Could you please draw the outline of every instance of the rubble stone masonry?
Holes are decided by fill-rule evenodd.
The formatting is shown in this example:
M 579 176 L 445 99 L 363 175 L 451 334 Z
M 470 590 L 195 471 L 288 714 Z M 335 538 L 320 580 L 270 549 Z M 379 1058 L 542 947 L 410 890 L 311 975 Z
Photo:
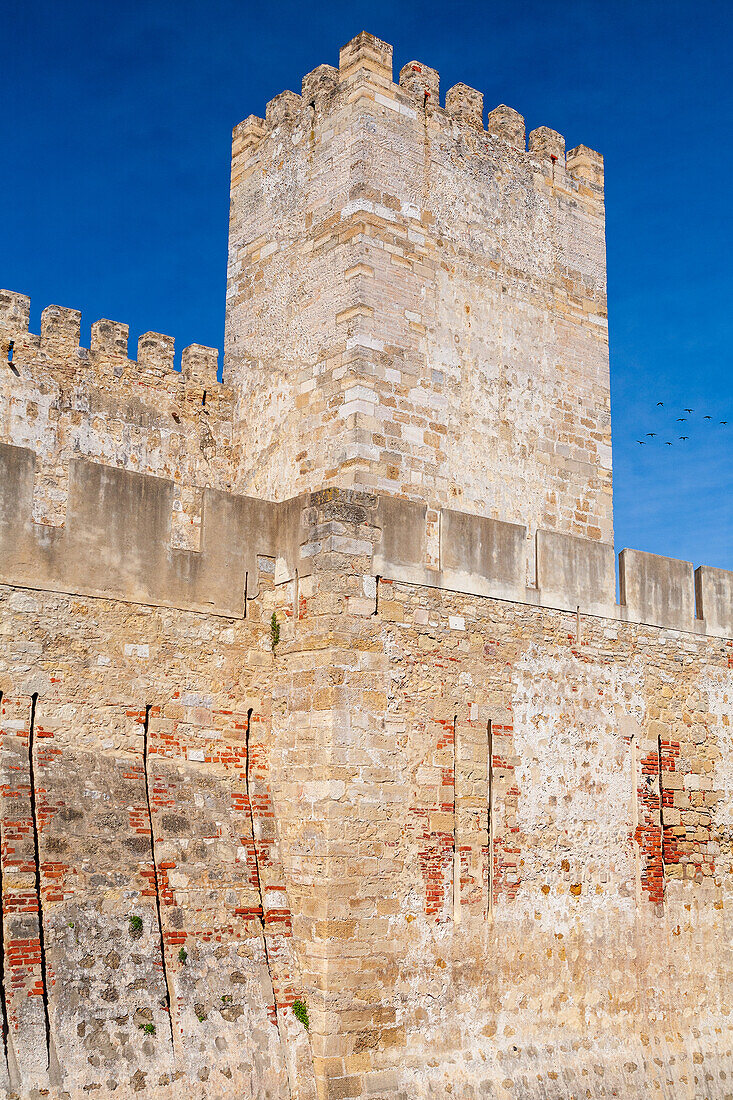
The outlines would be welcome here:
M 437 72 L 411 61 L 393 84 L 390 46 L 364 33 L 342 49 L 339 70 L 325 64 L 234 131 L 225 382 L 218 382 L 216 352 L 194 344 L 175 371 L 172 338 L 148 332 L 129 360 L 125 324 L 95 322 L 89 349 L 80 347 L 80 313 L 49 306 L 31 335 L 27 297 L 0 291 L 0 1089 L 7 1098 L 255 1100 L 584 1100 L 604 1097 L 733 1100 L 733 573 L 626 549 L 620 554 L 618 600 L 613 543 L 602 158 L 582 145 L 566 156 L 561 135 L 542 127 L 525 140 L 522 116 L 502 105 L 484 116 L 482 94 L 459 84 L 440 103 Z

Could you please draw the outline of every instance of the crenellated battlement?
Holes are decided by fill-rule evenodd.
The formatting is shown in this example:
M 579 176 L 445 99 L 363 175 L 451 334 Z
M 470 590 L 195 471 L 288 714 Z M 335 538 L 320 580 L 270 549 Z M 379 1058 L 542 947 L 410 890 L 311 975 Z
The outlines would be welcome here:
M 215 401 L 219 392 L 225 388 L 218 380 L 218 350 L 194 343 L 182 350 L 180 371 L 175 368 L 175 342 L 173 337 L 154 332 L 143 333 L 138 339 L 136 359 L 129 358 L 128 349 L 129 325 L 104 318 L 92 323 L 89 349 L 81 345 L 81 311 L 51 304 L 42 311 L 39 335 L 30 332 L 30 297 L 16 292 L 0 289 L 0 361 L 11 361 L 17 367 L 40 359 L 52 368 L 54 363 L 102 379 L 129 384 L 154 385 L 159 383 L 188 392 L 207 389 L 207 397 Z
M 566 152 L 563 136 L 546 126 L 538 127 L 527 136 L 523 115 L 503 103 L 486 112 L 483 93 L 461 82 L 447 90 L 441 104 L 439 72 L 429 65 L 413 60 L 402 66 L 397 83 L 393 81 L 392 46 L 363 31 L 341 49 L 338 68 L 323 63 L 303 78 L 301 95 L 287 89 L 266 104 L 265 119 L 251 115 L 233 130 L 233 173 L 238 176 L 241 156 L 249 160 L 262 141 L 287 126 L 309 130 L 318 116 L 320 123 L 336 99 L 357 102 L 364 94 L 381 106 L 413 119 L 419 114 L 431 120 L 432 125 L 448 127 L 457 141 L 472 135 L 476 141 L 475 153 L 497 148 L 506 153 L 524 154 L 528 163 L 540 167 L 552 176 L 554 186 L 561 186 L 560 170 L 568 187 L 582 183 L 601 195 L 603 190 L 603 157 L 583 144 Z
M 72 458 L 64 527 L 51 531 L 31 520 L 35 456 L 31 450 L 0 444 L 0 578 L 3 582 L 239 616 L 245 615 L 245 592 L 257 594 L 258 556 L 275 558 L 277 583 L 309 575 L 315 553 L 327 550 L 367 559 L 363 564 L 379 579 L 724 638 L 733 638 L 733 573 L 709 568 L 628 549 L 619 554 L 620 604 L 615 601 L 614 547 L 552 531 L 537 531 L 533 584 L 527 584 L 530 564 L 525 527 L 447 509 L 429 521 L 425 505 L 383 496 L 332 492 L 327 495 L 334 526 L 329 530 L 308 526 L 309 495 L 278 504 L 208 489 L 204 491 L 200 552 L 175 549 L 171 540 L 175 493 L 173 482 Z
M 81 456 L 126 470 L 172 479 L 176 486 L 173 525 L 173 545 L 184 551 L 200 549 L 204 489 L 233 490 L 234 484 L 231 443 L 234 396 L 231 388 L 218 381 L 218 350 L 196 344 L 183 349 L 179 371 L 176 367 L 174 337 L 147 331 L 137 341 L 137 359 L 128 357 L 129 325 L 104 318 L 92 323 L 89 349 L 81 345 L 81 312 L 51 304 L 42 311 L 39 335 L 29 332 L 30 300 L 26 295 L 0 290 L 0 442 L 31 449 L 38 457 L 32 493 L 32 517 L 47 529 L 62 527 L 68 503 L 70 461 Z

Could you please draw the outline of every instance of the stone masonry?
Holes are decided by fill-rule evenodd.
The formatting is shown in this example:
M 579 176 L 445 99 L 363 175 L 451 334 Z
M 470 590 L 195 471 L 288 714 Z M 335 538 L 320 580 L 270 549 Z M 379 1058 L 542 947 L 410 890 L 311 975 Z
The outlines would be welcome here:
M 256 1100 L 581 1100 L 605 1097 L 733 1100 L 733 573 L 625 549 L 619 557 L 619 599 L 613 543 L 602 157 L 542 126 L 526 138 L 523 118 L 504 105 L 484 114 L 482 94 L 459 83 L 440 100 L 437 71 L 410 61 L 393 83 L 391 47 L 364 32 L 342 49 L 338 69 L 323 65 L 234 130 L 224 382 L 213 349 L 187 347 L 176 371 L 172 338 L 147 332 L 129 360 L 126 325 L 100 320 L 82 349 L 78 311 L 47 306 L 34 336 L 25 295 L 0 291 L 0 1092 L 10 1100 L 241 1098 Z
M 392 49 L 364 35 L 342 49 L 339 71 L 323 65 L 304 78 L 302 97 L 286 91 L 267 106 L 266 120 L 250 118 L 234 130 L 226 347 L 236 399 L 235 434 L 241 491 L 280 500 L 317 485 L 359 486 L 526 525 L 532 538 L 540 525 L 612 543 L 611 452 L 602 157 L 581 145 L 565 156 L 564 139 L 544 126 L 530 134 L 526 149 L 524 119 L 503 105 L 490 112 L 483 131 L 483 95 L 461 84 L 449 90 L 441 109 L 436 71 L 414 62 L 403 67 L 399 84 L 392 84 Z

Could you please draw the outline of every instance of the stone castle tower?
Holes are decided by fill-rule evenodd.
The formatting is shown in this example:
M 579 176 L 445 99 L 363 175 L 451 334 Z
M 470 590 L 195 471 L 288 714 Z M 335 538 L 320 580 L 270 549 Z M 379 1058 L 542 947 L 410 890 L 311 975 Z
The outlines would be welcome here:
M 504 105 L 490 112 L 484 132 L 482 94 L 461 84 L 449 89 L 441 109 L 437 71 L 412 61 L 392 83 L 392 47 L 363 34 L 341 52 L 339 70 L 324 64 L 304 79 L 302 97 L 287 91 L 268 104 L 266 120 L 251 117 L 235 129 L 233 145 L 226 353 L 238 399 L 241 491 L 280 500 L 318 485 L 365 488 L 526 525 L 532 536 L 539 526 L 612 543 L 611 453 L 602 158 L 581 145 L 565 157 L 564 138 L 543 126 L 530 134 L 527 151 L 523 117 Z
M 28 297 L 0 291 L 0 1031 L 0 1089 L 7 1098 L 250 1098 L 258 1100 L 485 1098 L 729 1097 L 733 830 L 733 573 L 627 549 L 620 554 L 617 602 L 613 538 L 602 157 L 542 126 L 525 138 L 524 119 L 505 105 L 484 114 L 482 94 L 459 83 L 441 99 L 436 70 L 411 61 L 393 82 L 391 47 L 363 33 L 342 49 L 338 69 L 322 65 L 234 131 L 224 382 L 217 381 L 217 352 L 193 344 L 176 370 L 173 338 L 146 332 L 129 359 L 127 325 L 103 319 L 92 324 L 90 348 L 80 347 L 80 313 L 50 305 L 32 334 Z

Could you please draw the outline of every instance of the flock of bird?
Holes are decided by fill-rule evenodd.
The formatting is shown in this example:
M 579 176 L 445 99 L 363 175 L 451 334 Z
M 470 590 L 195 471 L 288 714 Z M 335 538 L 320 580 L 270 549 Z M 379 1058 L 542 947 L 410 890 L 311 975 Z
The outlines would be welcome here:
M 651 431 L 646 433 L 646 439 L 637 439 L 639 445 L 645 446 L 649 440 L 654 440 L 659 433 Z M 679 416 L 676 421 L 676 424 L 685 424 L 689 422 L 687 417 Z M 690 416 L 694 415 L 695 410 L 691 408 L 686 408 L 683 411 Z M 680 435 L 678 438 L 680 442 L 685 442 L 689 439 L 689 435 Z M 705 421 L 713 421 L 713 416 L 706 414 L 701 419 Z M 672 447 L 675 444 L 670 440 L 664 440 L 664 445 Z M 720 426 L 727 426 L 728 420 L 720 420 Z M 664 402 L 659 401 L 656 408 L 664 408 Z

